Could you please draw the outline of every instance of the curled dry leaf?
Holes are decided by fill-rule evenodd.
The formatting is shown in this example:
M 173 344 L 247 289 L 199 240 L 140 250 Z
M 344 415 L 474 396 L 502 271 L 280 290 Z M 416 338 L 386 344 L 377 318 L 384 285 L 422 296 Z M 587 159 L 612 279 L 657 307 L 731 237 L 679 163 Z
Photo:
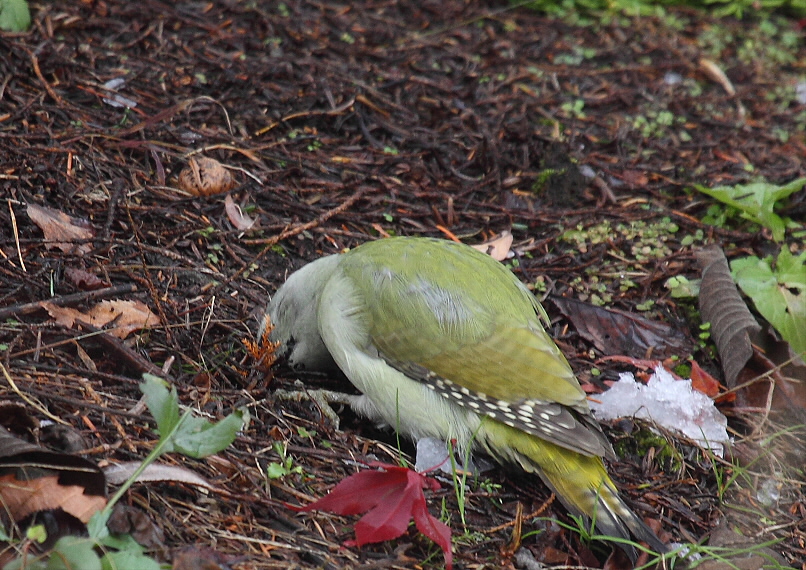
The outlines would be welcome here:
M 228 218 L 235 228 L 241 231 L 246 231 L 250 229 L 254 226 L 255 222 L 248 214 L 244 213 L 240 206 L 236 203 L 228 193 L 225 199 L 225 208 Z
M 229 191 L 236 184 L 230 173 L 218 160 L 206 157 L 194 157 L 189 159 L 187 167 L 180 172 L 178 182 L 181 189 L 194 196 L 208 196 Z
M 511 246 L 513 242 L 513 237 L 510 231 L 503 231 L 500 235 L 481 244 L 473 245 L 472 247 L 484 253 L 486 253 L 498 261 L 504 261 L 509 255 Z
M 125 338 L 134 331 L 152 327 L 160 323 L 159 317 L 152 312 L 144 303 L 136 300 L 110 300 L 100 302 L 85 313 L 69 307 L 61 307 L 44 301 L 42 305 L 57 323 L 67 328 L 74 328 L 76 321 L 86 322 L 96 328 L 101 328 L 114 321 L 114 326 L 107 331 L 119 339 Z
M 727 386 L 731 388 L 735 387 L 738 374 L 753 356 L 751 341 L 760 332 L 761 328 L 742 299 L 731 275 L 725 255 L 719 246 L 711 246 L 696 252 L 696 259 L 702 271 L 702 279 L 699 298 L 699 306 L 703 321 L 711 323 L 711 334 L 719 353 Z
M 83 242 L 94 237 L 94 232 L 88 224 L 72 217 L 58 210 L 33 204 L 28 204 L 27 213 L 30 219 L 44 232 L 47 248 L 57 248 L 67 254 L 73 253 L 86 256 L 92 249 L 92 245 L 88 243 L 74 243 Z
M 701 71 L 709 78 L 722 86 L 726 93 L 730 96 L 734 96 L 736 91 L 730 80 L 721 68 L 714 62 L 705 58 L 701 58 L 698 62 Z
M 183 483 L 203 487 L 211 490 L 215 490 L 214 486 L 204 478 L 184 467 L 160 464 L 151 464 L 136 478 L 137 482 L 152 481 L 166 481 Z M 141 465 L 141 462 L 124 462 L 108 466 L 103 470 L 108 482 L 113 485 L 120 485 L 132 476 Z

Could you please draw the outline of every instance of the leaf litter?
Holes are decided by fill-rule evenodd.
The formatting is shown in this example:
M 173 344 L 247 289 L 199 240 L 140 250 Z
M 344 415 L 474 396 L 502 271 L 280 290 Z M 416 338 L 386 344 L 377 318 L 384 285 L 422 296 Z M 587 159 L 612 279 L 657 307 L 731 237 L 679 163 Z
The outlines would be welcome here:
M 129 496 L 163 530 L 169 547 L 212 544 L 239 568 L 344 567 L 380 560 L 389 568 L 423 565 L 433 545 L 411 533 L 392 543 L 339 548 L 353 519 L 291 514 L 286 505 L 321 497 L 354 470 L 355 461 L 395 463 L 414 448 L 343 412 L 342 429 L 335 432 L 313 404 L 276 404 L 272 391 L 293 386 L 300 374 L 277 368 L 271 380 L 251 367 L 242 340 L 255 330 L 255 315 L 288 272 L 321 255 L 340 251 L 380 234 L 450 236 L 475 245 L 509 230 L 514 239 L 505 263 L 541 297 L 591 298 L 628 314 L 642 307 L 641 317 L 696 337 L 700 317 L 661 286 L 670 277 L 699 275 L 692 253 L 702 245 L 721 242 L 729 259 L 771 253 L 770 237 L 747 220 L 731 218 L 691 185 L 713 188 L 754 183 L 757 175 L 786 184 L 805 175 L 796 108 L 771 99 L 769 86 L 787 83 L 787 67 L 744 64 L 738 47 L 727 45 L 705 60 L 726 73 L 736 96 L 725 96 L 725 79 L 704 77 L 687 61 L 699 61 L 706 48 L 690 39 L 717 25 L 742 38 L 747 25 L 673 11 L 688 31 L 682 36 L 660 16 L 642 18 L 640 27 L 613 23 L 582 27 L 517 8 L 491 17 L 488 5 L 366 2 L 346 8 L 303 2 L 260 8 L 238 3 L 185 8 L 159 4 L 160 25 L 136 3 L 109 0 L 103 3 L 57 3 L 40 6 L 32 32 L 3 38 L 9 50 L 1 110 L 11 114 L 0 142 L 5 162 L 1 182 L 9 209 L 0 212 L 1 309 L 0 354 L 24 400 L 73 425 L 91 445 L 91 460 L 137 461 L 154 435 L 138 403 L 140 375 L 149 365 L 174 381 L 181 402 L 215 419 L 246 402 L 254 418 L 232 447 L 206 460 L 175 459 L 223 490 L 215 493 L 174 482 L 138 483 Z M 677 537 L 699 539 L 734 512 L 721 504 L 714 465 L 678 441 L 686 456 L 682 474 L 629 454 L 610 468 L 627 495 L 663 517 L 661 526 Z M 785 467 L 803 463 L 797 412 L 785 419 L 756 406 L 767 425 L 751 429 L 732 451 L 749 474 L 785 482 L 762 518 L 747 516 L 730 519 L 749 536 L 766 531 L 784 540 L 777 548 L 790 563 L 803 558 L 802 488 Z M 496 468 L 467 503 L 467 535 L 483 537 L 456 550 L 456 559 L 468 567 L 491 559 L 505 567 L 518 507 L 563 518 L 546 489 L 524 477 Z M 157 317 L 147 332 L 114 345 L 70 328 L 50 326 L 42 302 L 71 308 L 88 319 L 90 297 L 72 297 L 101 282 L 112 288 L 136 284 L 126 299 L 142 303 Z M 200 152 L 245 175 L 230 188 L 231 206 L 219 195 L 186 197 L 174 187 L 182 169 Z M 609 365 L 596 377 L 590 368 L 598 348 L 559 313 L 551 330 L 582 380 L 602 387 L 624 369 Z M 534 556 L 562 552 L 567 563 L 598 561 L 572 533 L 561 531 L 523 539 Z M 767 346 L 739 374 L 792 376 Z M 673 351 L 683 364 L 690 355 L 708 372 L 720 376 L 720 362 L 707 346 Z M 122 77 L 135 109 L 103 104 L 110 94 L 94 87 Z M 805 192 L 798 190 L 774 214 L 796 223 L 802 216 Z M 454 494 L 444 485 L 428 502 L 458 510 Z M 265 469 L 283 459 L 295 467 L 283 478 L 268 481 Z M 337 377 L 303 377 L 309 386 L 348 389 Z M 784 230 L 796 258 L 803 243 Z M 738 492 L 733 500 L 754 508 L 749 493 Z M 187 180 L 214 188 L 200 171 Z M 584 232 L 610 226 L 593 242 Z M 591 56 L 568 60 L 583 45 Z M 19 396 L 1 383 L 0 398 Z M 654 345 L 665 351 L 664 331 Z M 193 383 L 203 374 L 210 388 Z M 175 49 L 162 51 L 167 36 Z M 681 81 L 663 81 L 673 71 Z M 576 241 L 561 239 L 571 229 Z

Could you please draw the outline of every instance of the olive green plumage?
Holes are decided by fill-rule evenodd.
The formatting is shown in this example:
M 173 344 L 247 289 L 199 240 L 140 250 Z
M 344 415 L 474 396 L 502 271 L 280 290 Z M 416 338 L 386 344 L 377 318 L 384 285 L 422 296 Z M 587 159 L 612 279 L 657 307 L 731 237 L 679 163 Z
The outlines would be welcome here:
M 505 267 L 488 256 L 463 244 L 427 238 L 391 238 L 364 244 L 347 253 L 318 259 L 290 276 L 268 305 L 268 316 L 275 328 L 271 337 L 286 347 L 290 364 L 312 369 L 340 368 L 361 393 L 350 401 L 353 408 L 359 413 L 417 440 L 425 436 L 457 441 L 462 449 L 472 444 L 500 461 L 539 475 L 572 512 L 595 518 L 598 532 L 620 538 L 639 538 L 658 551 L 666 549 L 656 536 L 622 501 L 601 460 L 615 456 L 609 443 L 591 414 L 585 396 L 565 358 L 540 324 L 545 312 L 527 288 Z

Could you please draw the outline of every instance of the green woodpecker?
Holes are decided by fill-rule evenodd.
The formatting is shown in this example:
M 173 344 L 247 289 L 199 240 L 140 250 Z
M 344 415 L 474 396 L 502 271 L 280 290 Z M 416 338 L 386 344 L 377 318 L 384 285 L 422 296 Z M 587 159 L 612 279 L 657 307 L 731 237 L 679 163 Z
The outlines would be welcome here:
M 402 237 L 369 242 L 346 253 L 320 258 L 292 274 L 271 300 L 263 326 L 273 323 L 272 341 L 279 341 L 291 367 L 315 370 L 339 368 L 361 393 L 348 401 L 358 414 L 392 427 L 414 440 L 427 437 L 456 441 L 461 450 L 469 446 L 483 451 L 502 463 L 513 464 L 540 476 L 570 511 L 595 520 L 597 533 L 625 539 L 638 538 L 660 552 L 668 550 L 649 527 L 623 502 L 601 459 L 616 458 L 611 446 L 591 414 L 584 393 L 562 353 L 541 325 L 541 317 L 547 322 L 545 311 L 527 288 L 504 265 L 468 246 L 444 240 Z M 629 556 L 635 560 L 635 549 L 625 548 Z

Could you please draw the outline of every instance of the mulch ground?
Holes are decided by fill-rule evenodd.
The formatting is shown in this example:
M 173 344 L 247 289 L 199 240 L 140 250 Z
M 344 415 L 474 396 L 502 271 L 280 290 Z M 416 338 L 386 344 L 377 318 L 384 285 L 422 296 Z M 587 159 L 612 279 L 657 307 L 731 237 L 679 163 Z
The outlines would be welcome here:
M 769 97 L 804 73 L 806 50 L 800 40 L 797 61 L 773 65 L 743 59 L 740 46 L 751 25 L 722 21 L 730 34 L 719 54 L 705 53 L 694 39 L 717 24 L 697 11 L 674 10 L 674 20 L 649 17 L 572 25 L 498 2 L 364 0 L 359 3 L 86 1 L 33 3 L 34 25 L 30 33 L 0 35 L 0 242 L 0 293 L 2 362 L 21 392 L 79 431 L 93 461 L 132 461 L 145 457 L 156 439 L 152 421 L 130 412 L 139 400 L 139 374 L 163 368 L 184 403 L 219 418 L 236 406 L 249 405 L 253 420 L 231 448 L 205 461 L 168 457 L 214 482 L 219 491 L 205 491 L 179 483 L 136 484 L 125 501 L 143 510 L 164 533 L 164 559 L 187 546 L 214 548 L 233 568 L 440 568 L 441 552 L 413 530 L 397 542 L 343 549 L 355 518 L 293 513 L 284 504 L 305 504 L 373 458 L 396 463 L 399 453 L 395 438 L 345 413 L 339 431 L 310 404 L 275 402 L 273 390 L 293 387 L 298 375 L 282 370 L 272 377 L 257 371 L 241 340 L 253 338 L 261 309 L 290 271 L 313 259 L 385 235 L 455 236 L 471 244 L 511 228 L 520 254 L 514 271 L 528 284 L 540 279 L 554 295 L 578 296 L 578 277 L 607 272 L 619 252 L 634 261 L 630 238 L 620 234 L 582 251 L 558 239 L 564 230 L 603 222 L 652 224 L 667 218 L 680 227 L 679 239 L 666 242 L 668 253 L 631 265 L 633 286 L 624 290 L 602 276 L 613 307 L 630 310 L 652 298 L 655 307 L 647 316 L 698 331 L 662 284 L 672 275 L 698 276 L 686 235 L 723 244 L 729 255 L 772 252 L 771 237 L 741 224 L 726 230 L 700 222 L 711 201 L 687 188 L 742 183 L 760 176 L 779 183 L 806 175 L 802 104 Z M 676 541 L 699 541 L 724 519 L 714 470 L 694 453 L 674 471 L 633 456 L 611 467 L 622 489 Z M 511 524 L 517 510 L 569 519 L 540 482 L 497 468 L 468 495 L 468 530 L 455 547 L 457 568 L 507 568 L 517 539 Z M 75 269 L 91 273 L 118 298 L 143 300 L 159 318 L 162 325 L 122 342 L 54 323 L 41 307 L 23 313 L 20 305 L 77 294 L 68 304 L 82 310 L 93 303 Z M 767 525 L 785 561 L 799 566 L 806 557 L 803 495 L 797 485 L 771 507 L 758 507 L 750 492 L 739 497 L 769 518 L 742 520 L 744 531 L 753 536 Z M 259 225 L 246 233 L 233 226 L 221 195 L 190 197 L 177 190 L 177 177 L 191 157 L 217 158 L 238 182 L 229 194 Z M 82 254 L 51 247 L 25 212 L 29 203 L 61 210 L 93 231 Z M 575 535 L 551 525 L 522 543 L 546 561 L 599 566 Z M 592 349 L 555 311 L 554 335 L 581 376 L 590 377 Z M 447 483 L 429 502 L 456 513 L 456 498 Z M 265 467 L 289 459 L 290 475 L 269 481 Z M 347 389 L 342 378 L 304 378 L 311 386 Z M 737 94 L 729 94 L 702 58 L 723 69 Z M 803 191 L 791 199 L 788 216 L 803 217 L 806 205 Z M 718 374 L 718 364 L 705 352 L 697 352 L 699 363 Z M 0 399 L 22 401 L 3 379 Z M 117 77 L 126 80 L 111 93 L 105 83 Z M 606 364 L 603 376 L 613 378 L 620 369 Z

